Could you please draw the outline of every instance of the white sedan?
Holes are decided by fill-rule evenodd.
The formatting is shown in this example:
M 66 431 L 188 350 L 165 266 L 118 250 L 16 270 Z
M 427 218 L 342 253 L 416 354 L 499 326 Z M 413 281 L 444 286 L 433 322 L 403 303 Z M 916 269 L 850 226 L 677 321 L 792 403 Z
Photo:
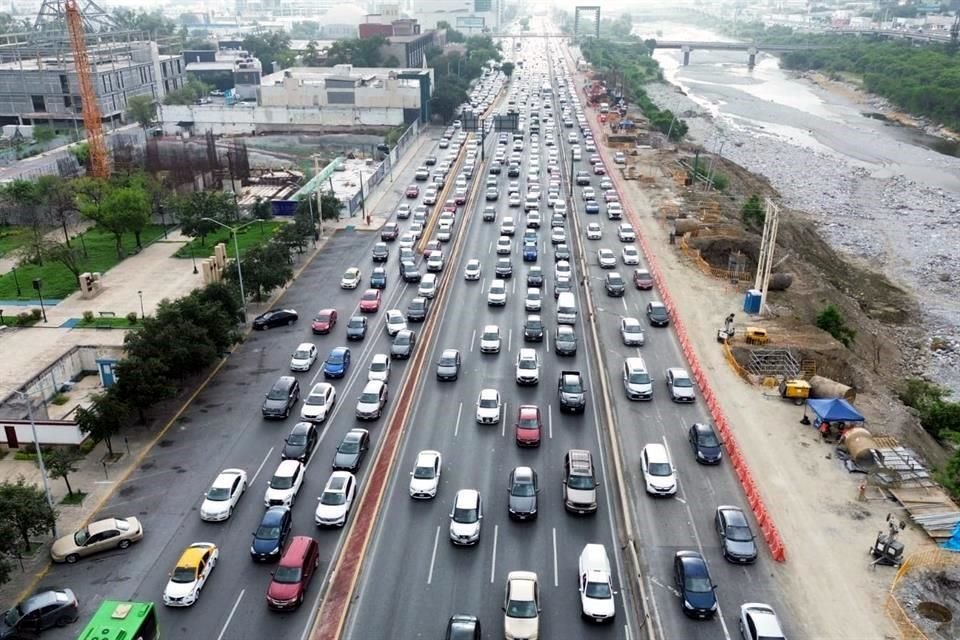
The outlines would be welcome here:
M 632 242 L 636 241 L 636 237 L 633 229 L 628 223 L 622 223 L 618 228 L 617 234 L 621 242 Z
M 170 606 L 188 607 L 193 605 L 197 600 L 204 585 L 216 565 L 219 555 L 219 550 L 215 544 L 208 542 L 198 542 L 192 544 L 185 549 L 173 570 L 170 574 L 170 578 L 164 590 L 162 598 L 165 605 Z
M 464 279 L 468 281 L 476 281 L 481 279 L 482 267 L 480 261 L 477 259 L 469 259 L 465 266 L 464 273 Z
M 318 423 L 325 421 L 332 410 L 335 403 L 336 395 L 335 387 L 331 384 L 326 382 L 315 383 L 308 395 L 304 400 L 301 410 L 301 419 L 306 421 Z
M 368 381 L 377 380 L 385 382 L 389 382 L 391 370 L 391 360 L 389 355 L 380 353 L 374 355 L 371 361 L 368 372 Z
M 476 410 L 476 422 L 482 424 L 498 424 L 501 418 L 502 406 L 499 392 L 496 389 L 489 388 L 481 390 L 478 398 Z
M 639 265 L 640 261 L 640 256 L 637 247 L 633 245 L 628 245 L 623 247 L 621 254 L 621 258 L 624 265 Z
M 309 371 L 317 359 L 318 353 L 317 347 L 310 343 L 303 343 L 298 346 L 296 350 L 292 355 L 291 361 L 289 366 L 291 371 L 300 372 Z
M 340 283 L 340 287 L 344 289 L 356 289 L 359 285 L 361 281 L 361 273 L 359 269 L 355 267 L 347 269 L 341 279 Z
M 587 239 L 592 240 L 600 240 L 602 237 L 602 229 L 599 223 L 588 223 L 586 231 L 586 235 Z
M 600 267 L 604 269 L 611 269 L 616 267 L 617 262 L 616 257 L 612 250 L 605 248 L 598 250 L 598 262 Z
M 200 509 L 200 516 L 203 521 L 213 522 L 226 520 L 230 517 L 240 498 L 243 494 L 247 486 L 247 473 L 243 469 L 231 468 L 222 471 L 215 480 L 206 494 Z
M 345 471 L 333 471 L 322 493 L 318 499 L 318 505 L 315 512 L 315 523 L 319 526 L 344 526 L 356 494 L 356 479 L 352 473 Z
M 440 452 L 433 450 L 419 451 L 411 476 L 409 487 L 409 495 L 415 499 L 431 499 L 436 497 L 442 468 L 442 461 Z
M 386 329 L 389 336 L 394 336 L 402 330 L 407 329 L 407 323 L 401 311 L 396 309 L 391 309 L 386 312 Z
M 505 306 L 507 301 L 507 294 L 506 287 L 503 280 L 497 279 L 491 283 L 488 293 L 487 300 L 488 306 Z
M 511 253 L 512 245 L 511 239 L 506 236 L 500 236 L 497 241 L 496 246 L 496 253 L 499 255 L 507 255 Z
M 537 574 L 533 572 L 521 571 L 513 571 L 508 573 L 505 592 L 504 611 L 504 633 L 506 638 L 539 638 L 539 615 L 541 608 Z

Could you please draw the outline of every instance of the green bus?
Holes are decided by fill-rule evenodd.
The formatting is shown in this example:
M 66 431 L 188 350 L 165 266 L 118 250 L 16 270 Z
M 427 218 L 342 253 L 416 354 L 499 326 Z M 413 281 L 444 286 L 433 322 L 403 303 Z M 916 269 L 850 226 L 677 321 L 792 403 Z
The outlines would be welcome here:
M 154 604 L 149 602 L 125 602 L 104 600 L 83 631 L 78 636 L 77 640 L 159 640 L 160 633 Z

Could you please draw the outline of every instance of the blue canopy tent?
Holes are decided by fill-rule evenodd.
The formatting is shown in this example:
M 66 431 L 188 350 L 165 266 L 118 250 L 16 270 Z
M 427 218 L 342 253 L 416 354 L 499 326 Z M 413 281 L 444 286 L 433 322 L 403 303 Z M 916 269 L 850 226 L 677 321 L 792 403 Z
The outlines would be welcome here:
M 841 398 L 834 398 L 830 399 L 809 399 L 806 404 L 817 416 L 815 423 L 820 422 L 864 422 L 865 418 L 847 401 Z

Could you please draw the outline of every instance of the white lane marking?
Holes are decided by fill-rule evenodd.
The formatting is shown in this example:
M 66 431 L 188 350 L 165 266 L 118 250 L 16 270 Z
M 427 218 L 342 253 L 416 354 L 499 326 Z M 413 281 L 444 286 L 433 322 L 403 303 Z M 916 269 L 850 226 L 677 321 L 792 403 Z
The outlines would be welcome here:
M 554 583 L 555 588 L 559 586 L 558 567 L 558 554 L 557 549 L 556 528 L 552 528 L 553 554 Z
M 312 452 L 305 465 L 306 468 L 309 468 L 311 462 L 314 457 L 320 449 L 320 445 L 328 432 L 331 430 L 327 428 L 323 428 L 319 436 Z
M 669 592 L 676 597 L 680 597 L 681 593 L 671 584 L 666 584 L 659 581 L 658 579 L 651 576 L 649 579 L 649 582 Z
M 626 301 L 625 297 L 621 297 L 621 300 L 623 304 L 625 313 L 626 312 L 629 311 L 629 308 Z
M 488 246 L 488 253 L 492 253 L 493 251 L 493 241 L 490 241 L 489 245 Z
M 486 280 L 486 279 L 484 276 L 481 281 L 481 290 L 485 290 L 486 288 L 486 284 L 485 286 Z
M 512 352 L 512 328 L 508 330 L 508 352 Z
M 245 593 L 245 589 L 241 589 L 241 590 L 223 626 L 219 635 L 218 634 L 217 640 L 222 640 L 233 617 Z
M 495 577 L 496 555 L 497 544 L 498 534 L 498 525 L 495 525 L 492 557 L 491 564 L 491 569 L 490 580 L 491 584 L 494 583 Z
M 256 471 L 253 475 L 250 480 L 249 485 L 252 485 L 261 471 L 274 450 L 272 446 L 263 459 Z
M 544 340 L 545 344 L 546 352 L 550 353 L 549 333 L 545 328 L 544 331 Z
M 551 440 L 553 436 L 552 423 L 552 404 L 548 404 L 548 429 L 549 437 Z
M 429 570 L 427 582 L 428 585 L 432 583 L 432 577 L 434 569 L 439 538 L 441 526 L 437 526 Z
M 470 346 L 470 350 L 471 354 L 474 350 L 474 348 L 476 337 L 476 330 L 474 329 L 471 336 Z
M 515 278 L 511 278 L 512 284 L 511 290 L 511 294 L 514 295 L 516 294 L 516 285 L 517 279 Z
M 455 433 L 454 431 L 455 438 L 458 434 L 461 420 L 463 405 L 462 400 L 459 404 L 455 426 Z

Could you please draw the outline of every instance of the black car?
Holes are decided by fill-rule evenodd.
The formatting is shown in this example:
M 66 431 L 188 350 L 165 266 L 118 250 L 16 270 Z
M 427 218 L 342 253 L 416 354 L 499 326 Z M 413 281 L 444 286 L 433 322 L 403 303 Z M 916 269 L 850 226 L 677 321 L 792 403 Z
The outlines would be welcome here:
M 407 309 L 406 318 L 408 322 L 424 322 L 429 306 L 429 299 L 421 296 L 413 298 L 408 304 Z
M 688 437 L 697 462 L 703 464 L 711 465 L 721 463 L 722 455 L 721 443 L 712 425 L 704 423 L 694 423 L 689 430 Z
M 563 243 L 556 245 L 554 251 L 554 255 L 555 261 L 565 260 L 566 261 L 571 261 L 571 253 L 568 245 Z
M 385 289 L 387 284 L 387 277 L 385 269 L 381 267 L 376 267 L 371 274 L 369 282 L 371 288 L 378 289 Z
M 618 273 L 611 272 L 606 274 L 604 281 L 605 289 L 608 296 L 615 297 L 621 297 L 625 294 L 626 284 L 621 275 Z
M 401 330 L 396 335 L 391 346 L 391 357 L 397 359 L 407 359 L 411 356 L 416 340 L 416 334 L 410 330 Z
M 268 392 L 262 405 L 262 414 L 264 418 L 272 418 L 283 419 L 287 418 L 300 397 L 300 387 L 297 379 L 291 376 L 280 376 Z
M 282 459 L 295 459 L 305 463 L 309 458 L 317 443 L 318 437 L 317 427 L 312 422 L 298 422 L 293 428 L 285 440 L 285 445 L 281 453 Z
M 566 412 L 583 413 L 585 409 L 586 393 L 582 375 L 578 371 L 570 370 L 565 370 L 560 373 L 558 384 L 558 391 L 559 405 L 561 412 Z
M 258 528 L 253 534 L 253 539 L 250 551 L 252 558 L 256 561 L 278 561 L 291 531 L 292 519 L 290 508 L 285 506 L 275 506 L 267 509 Z
M 496 221 L 496 211 L 495 207 L 491 206 L 485 206 L 483 210 L 482 217 L 483 221 Z
M 646 310 L 646 314 L 651 325 L 659 327 L 665 327 L 669 325 L 669 315 L 663 302 L 653 301 L 648 303 Z
M 544 281 L 542 271 L 540 267 L 531 267 L 527 275 L 527 287 L 540 288 L 543 286 Z
M 433 166 L 437 164 L 437 158 L 434 156 L 429 156 L 425 159 L 424 164 L 427 166 Z
M 79 608 L 78 601 L 71 589 L 49 589 L 35 593 L 9 610 L 0 615 L 0 639 L 4 640 L 18 638 L 33 638 L 40 632 L 55 627 L 60 627 L 76 622 L 79 616 Z
M 489 169 L 489 173 L 493 175 L 500 175 L 502 171 L 502 166 L 498 163 L 493 163 Z
M 387 222 L 381 230 L 381 240 L 385 242 L 390 242 L 396 240 L 399 235 L 399 225 L 394 222 Z
M 337 448 L 333 461 L 332 466 L 334 470 L 345 470 L 353 472 L 358 469 L 369 447 L 369 433 L 366 429 L 354 428 L 349 431 L 343 438 Z
M 758 551 L 755 538 L 746 515 L 738 506 L 722 505 L 717 507 L 715 519 L 716 530 L 720 539 L 723 556 L 728 561 L 735 564 L 745 564 L 752 563 L 757 559 Z
M 481 625 L 476 616 L 456 614 L 449 619 L 444 640 L 481 640 L 482 636 Z
M 381 242 L 375 244 L 372 250 L 372 260 L 375 262 L 386 262 L 389 257 L 389 249 L 385 242 Z
M 408 261 L 403 261 L 401 264 L 401 273 L 404 281 L 410 283 L 416 283 L 420 282 L 422 275 L 415 263 Z
M 716 587 L 712 581 L 707 564 L 699 552 L 692 551 L 678 551 L 675 556 L 674 567 L 676 586 L 680 594 L 681 606 L 684 614 L 692 618 L 705 619 L 714 617 L 718 607 L 715 591 Z
M 500 257 L 497 261 L 495 269 L 495 277 L 504 279 L 511 278 L 513 272 L 511 259 L 504 257 Z
M 292 309 L 275 309 L 266 312 L 256 317 L 253 322 L 253 329 L 258 330 L 263 330 L 283 326 L 293 325 L 298 319 L 298 312 Z
M 557 327 L 554 339 L 554 348 L 555 352 L 558 356 L 575 355 L 577 351 L 578 341 L 574 328 L 567 325 L 561 325 Z
M 346 330 L 347 340 L 362 340 L 365 336 L 368 324 L 366 318 L 362 316 L 352 316 L 347 324 Z
M 528 315 L 524 325 L 524 341 L 534 341 L 539 342 L 543 340 L 544 334 L 544 326 L 541 317 L 538 315 Z
M 539 490 L 537 472 L 530 467 L 520 466 L 511 471 L 508 483 L 508 513 L 510 518 L 519 520 L 536 519 L 538 511 L 538 496 Z

